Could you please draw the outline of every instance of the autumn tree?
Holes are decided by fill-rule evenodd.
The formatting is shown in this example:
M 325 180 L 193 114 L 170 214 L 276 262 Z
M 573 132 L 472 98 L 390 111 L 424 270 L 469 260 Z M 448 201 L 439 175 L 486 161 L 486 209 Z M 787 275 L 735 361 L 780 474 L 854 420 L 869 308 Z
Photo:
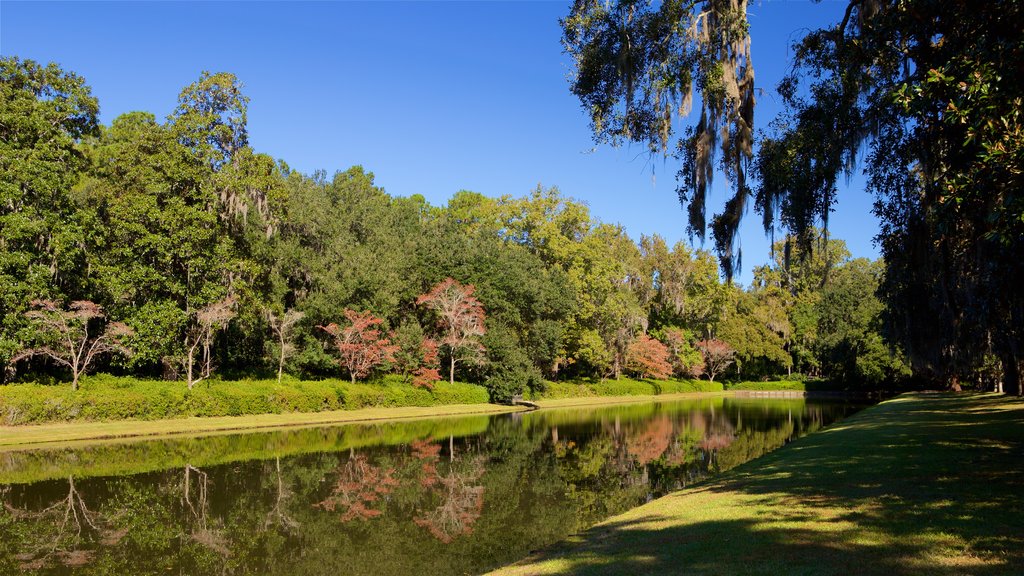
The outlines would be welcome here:
M 672 375 L 673 369 L 668 348 L 657 340 L 647 335 L 641 335 L 628 345 L 626 356 L 626 368 L 643 378 L 666 379 Z
M 704 370 L 708 377 L 709 381 L 714 381 L 715 377 L 725 371 L 729 366 L 733 364 L 736 351 L 727 343 L 721 340 L 715 339 L 698 341 L 695 346 L 702 354 L 704 358 Z
M 340 357 L 340 363 L 349 373 L 352 383 L 369 375 L 377 367 L 386 362 L 392 362 L 398 347 L 392 344 L 389 338 L 383 336 L 379 327 L 384 321 L 374 316 L 370 311 L 361 313 L 347 308 L 344 312 L 348 324 L 345 328 L 335 323 L 320 327 L 332 337 Z
M 67 310 L 61 309 L 57 303 L 49 300 L 38 300 L 31 302 L 34 309 L 24 313 L 31 325 L 34 344 L 21 350 L 12 357 L 11 363 L 36 356 L 44 356 L 72 371 L 72 389 L 78 390 L 80 376 L 90 369 L 97 358 L 108 353 L 132 354 L 125 341 L 133 332 L 129 326 L 119 322 L 105 322 L 107 317 L 103 307 L 89 301 L 76 301 L 71 303 Z M 96 324 L 104 324 L 102 330 L 97 329 Z
M 265 314 L 268 322 L 277 340 L 278 363 L 277 380 L 280 384 L 286 358 L 294 352 L 295 347 L 292 341 L 293 335 L 293 329 L 297 323 L 303 319 L 305 315 L 303 312 L 293 309 L 289 309 L 282 314 L 275 313 L 273 309 L 267 308 Z
M 479 359 L 485 350 L 480 341 L 485 332 L 485 315 L 483 306 L 474 295 L 474 285 L 463 285 L 451 278 L 447 278 L 417 299 L 417 304 L 426 306 L 438 314 L 438 325 L 442 332 L 440 343 L 446 350 L 449 358 L 449 372 L 450 382 L 454 383 L 454 372 L 457 361 L 471 359 Z

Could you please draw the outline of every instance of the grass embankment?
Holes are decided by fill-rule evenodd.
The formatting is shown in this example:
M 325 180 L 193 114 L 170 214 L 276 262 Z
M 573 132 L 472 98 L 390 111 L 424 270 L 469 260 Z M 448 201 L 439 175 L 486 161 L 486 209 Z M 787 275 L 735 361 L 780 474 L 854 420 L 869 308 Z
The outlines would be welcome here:
M 665 497 L 599 524 L 579 537 L 494 574 L 502 575 L 545 574 L 803 574 L 808 575 L 893 574 L 1024 574 L 1024 412 L 1024 401 L 996 395 L 940 395 L 908 394 L 872 407 L 829 429 L 808 436 L 766 456 L 736 468 L 714 480 Z

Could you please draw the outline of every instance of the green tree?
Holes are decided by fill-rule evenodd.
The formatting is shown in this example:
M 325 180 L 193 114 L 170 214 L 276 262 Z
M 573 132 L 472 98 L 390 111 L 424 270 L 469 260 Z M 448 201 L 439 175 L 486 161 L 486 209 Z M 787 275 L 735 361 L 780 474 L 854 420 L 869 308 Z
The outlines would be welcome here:
M 84 298 L 85 256 L 82 249 L 84 224 L 77 210 L 71 190 L 89 163 L 80 142 L 98 133 L 98 105 L 84 79 L 53 64 L 44 66 L 34 61 L 4 56 L 0 61 L 0 363 L 6 364 L 18 347 L 18 333 L 26 324 L 25 313 L 34 298 Z

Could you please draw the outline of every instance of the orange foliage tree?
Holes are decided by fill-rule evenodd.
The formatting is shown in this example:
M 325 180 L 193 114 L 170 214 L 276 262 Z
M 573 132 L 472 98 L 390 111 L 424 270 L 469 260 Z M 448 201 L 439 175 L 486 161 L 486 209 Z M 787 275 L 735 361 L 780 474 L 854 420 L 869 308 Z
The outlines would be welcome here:
M 666 379 L 672 375 L 673 369 L 668 348 L 657 340 L 645 335 L 641 335 L 628 345 L 626 356 L 626 365 L 628 370 L 644 378 Z
M 438 323 L 443 335 L 439 344 L 445 347 L 449 358 L 449 370 L 450 382 L 454 382 L 454 371 L 456 363 L 461 360 L 479 360 L 486 349 L 479 340 L 485 334 L 485 315 L 482 303 L 473 295 L 475 287 L 471 285 L 463 285 L 451 278 L 448 278 L 417 299 L 417 304 L 426 306 L 438 314 Z
M 339 352 L 341 365 L 346 368 L 353 383 L 358 379 L 362 379 L 369 375 L 376 367 L 386 362 L 392 362 L 398 347 L 393 345 L 387 337 L 383 337 L 379 327 L 384 321 L 368 312 L 360 313 L 346 308 L 344 313 L 349 325 L 344 328 L 335 323 L 319 327 L 333 337 L 335 346 Z

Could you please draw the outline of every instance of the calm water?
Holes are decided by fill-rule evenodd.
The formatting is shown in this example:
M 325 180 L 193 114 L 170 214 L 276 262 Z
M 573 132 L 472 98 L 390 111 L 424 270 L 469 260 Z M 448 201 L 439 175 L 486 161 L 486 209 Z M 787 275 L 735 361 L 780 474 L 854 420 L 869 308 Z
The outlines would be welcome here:
M 863 405 L 809 400 L 748 400 L 720 398 L 371 425 L 355 425 L 0 454 L 0 574 L 41 573 L 110 574 L 380 574 L 413 575 L 474 574 L 509 563 L 606 518 L 758 456 L 856 411 Z

